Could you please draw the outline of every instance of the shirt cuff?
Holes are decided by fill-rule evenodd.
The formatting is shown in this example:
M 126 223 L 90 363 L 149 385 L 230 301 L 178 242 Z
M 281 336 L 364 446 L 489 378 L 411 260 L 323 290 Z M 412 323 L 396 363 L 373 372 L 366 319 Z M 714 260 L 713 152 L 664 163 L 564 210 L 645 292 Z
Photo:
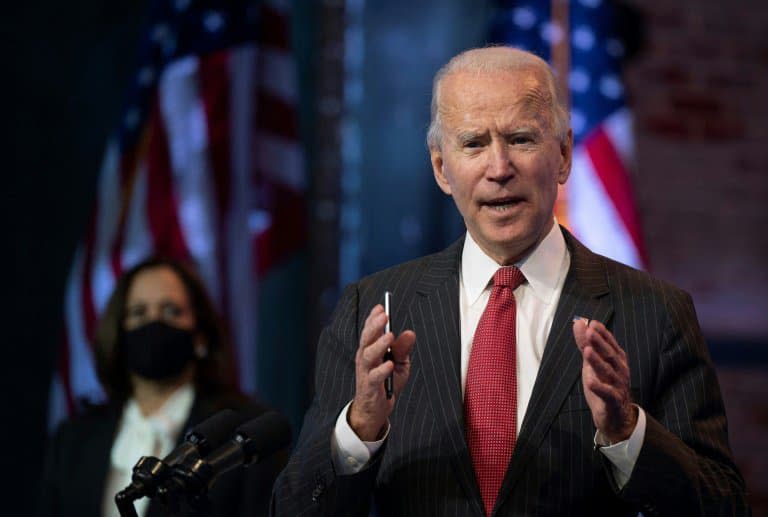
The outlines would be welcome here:
M 331 440 L 331 449 L 334 467 L 338 475 L 351 475 L 362 471 L 367 465 L 372 457 L 381 447 L 389 434 L 390 426 L 388 421 L 384 436 L 379 440 L 370 442 L 362 441 L 352 429 L 348 422 L 347 416 L 352 400 L 342 410 L 338 416 Z
M 595 434 L 594 440 L 595 446 L 599 448 L 600 452 L 605 455 L 610 462 L 614 480 L 620 490 L 626 485 L 630 478 L 644 441 L 646 426 L 646 415 L 643 409 L 636 405 L 638 412 L 638 419 L 634 430 L 628 439 L 614 444 L 611 444 L 603 434 L 598 430 Z

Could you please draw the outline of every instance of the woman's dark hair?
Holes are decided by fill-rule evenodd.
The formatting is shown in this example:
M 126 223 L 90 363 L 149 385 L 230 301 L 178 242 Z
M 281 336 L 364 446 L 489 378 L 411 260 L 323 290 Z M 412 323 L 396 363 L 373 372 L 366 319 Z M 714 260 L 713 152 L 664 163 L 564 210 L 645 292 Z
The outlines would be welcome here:
M 231 347 L 225 330 L 210 298 L 201 280 L 189 264 L 169 258 L 153 257 L 134 266 L 120 277 L 96 329 L 95 350 L 95 358 L 97 374 L 112 404 L 121 405 L 132 395 L 132 388 L 122 352 L 121 345 L 128 292 L 137 274 L 145 270 L 163 267 L 169 268 L 179 277 L 186 289 L 196 320 L 196 331 L 203 336 L 208 351 L 204 358 L 195 357 L 196 371 L 194 382 L 197 395 L 207 396 L 238 392 L 233 380 Z

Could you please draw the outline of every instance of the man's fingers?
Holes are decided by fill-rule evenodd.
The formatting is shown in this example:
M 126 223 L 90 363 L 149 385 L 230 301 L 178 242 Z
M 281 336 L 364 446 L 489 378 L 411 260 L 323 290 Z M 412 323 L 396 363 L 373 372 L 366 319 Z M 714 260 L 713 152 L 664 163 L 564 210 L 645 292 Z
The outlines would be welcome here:
M 392 362 L 388 361 L 382 363 L 376 367 L 369 370 L 367 378 L 368 383 L 372 386 L 377 386 L 382 384 L 386 378 L 393 372 L 394 366 Z
M 619 372 L 596 351 L 592 346 L 589 346 L 584 349 L 584 358 L 594 372 L 596 376 L 600 381 L 605 382 L 618 387 L 625 385 L 626 383 L 624 379 Z
M 379 304 L 374 307 L 366 320 L 361 334 L 359 348 L 363 349 L 370 345 L 382 335 L 387 319 L 382 306 Z
M 387 348 L 391 346 L 394 339 L 393 335 L 391 332 L 381 336 L 366 347 L 362 349 L 361 358 L 363 367 L 366 369 L 370 369 L 379 365 L 382 361 Z
M 604 404 L 611 405 L 617 400 L 621 398 L 620 391 L 610 384 L 601 379 L 590 362 L 585 358 L 584 366 L 582 372 L 585 390 L 595 395 L 602 400 Z
M 373 319 L 379 315 L 384 313 L 384 307 L 380 304 L 376 304 L 371 310 L 364 323 L 364 327 L 368 326 Z
M 626 357 L 622 350 L 620 354 L 603 336 L 603 335 L 590 326 L 586 331 L 587 346 L 591 347 L 604 361 L 608 362 L 611 366 L 617 370 L 624 370 L 626 363 Z
M 617 408 L 623 403 L 624 399 L 621 394 L 621 392 L 611 385 L 603 382 L 596 378 L 591 378 L 586 384 L 586 388 L 602 400 L 605 405 L 610 408 Z
M 608 347 L 604 348 L 622 357 L 625 357 L 625 352 L 619 345 L 612 333 L 607 329 L 603 323 L 599 321 L 577 316 L 574 320 L 573 330 L 575 339 L 580 350 L 582 350 L 589 342 L 594 340 L 594 335 L 598 335 Z
M 607 330 L 603 324 L 596 320 L 587 320 L 587 318 L 575 317 L 573 327 L 574 336 L 577 346 L 583 354 L 586 346 L 592 346 L 595 350 L 603 359 L 614 367 L 617 371 L 628 372 L 628 368 L 626 362 L 626 353 L 619 346 L 611 332 Z
M 587 323 L 585 319 L 579 318 L 578 317 L 574 319 L 573 327 L 574 337 L 579 350 L 583 350 L 587 343 L 586 333 Z
M 624 355 L 625 353 L 623 349 L 619 346 L 616 340 L 614 335 L 608 330 L 602 322 L 595 320 L 591 320 L 589 326 L 590 329 L 600 335 L 602 338 L 609 346 L 614 352 L 620 355 Z
M 579 349 L 583 354 L 586 347 L 593 347 L 603 358 L 612 364 L 616 364 L 615 354 L 611 346 L 607 343 L 603 337 L 593 326 L 600 323 L 592 319 L 588 323 L 586 318 L 575 318 L 573 326 L 574 338 Z
M 606 334 L 611 335 L 600 322 L 592 320 L 587 324 L 586 318 L 575 318 L 573 326 L 574 338 L 586 364 L 585 351 L 589 350 L 591 354 L 602 360 L 594 365 L 596 372 L 604 379 L 609 379 L 613 382 L 620 382 L 624 377 L 628 378 L 629 372 L 625 353 L 617 346 L 613 346 L 606 338 Z
M 382 386 L 386 378 L 394 372 L 399 376 L 407 375 L 409 363 L 409 356 L 415 343 L 416 337 L 414 331 L 406 330 L 396 338 L 392 332 L 384 334 L 385 325 L 387 320 L 383 307 L 379 304 L 372 309 L 364 324 L 356 357 L 358 372 L 358 382 L 362 382 L 370 387 Z M 392 348 L 393 356 L 393 361 L 383 361 L 388 348 Z M 402 379 L 398 382 L 402 384 Z
M 416 340 L 415 332 L 411 330 L 406 330 L 401 333 L 391 345 L 394 361 L 400 363 L 408 360 Z

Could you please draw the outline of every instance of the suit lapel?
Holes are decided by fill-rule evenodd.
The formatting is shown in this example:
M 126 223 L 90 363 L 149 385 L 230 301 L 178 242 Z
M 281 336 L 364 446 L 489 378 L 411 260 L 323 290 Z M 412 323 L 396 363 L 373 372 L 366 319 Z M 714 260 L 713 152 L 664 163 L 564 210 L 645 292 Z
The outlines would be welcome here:
M 485 515 L 481 503 L 481 497 L 464 434 L 464 420 L 460 378 L 460 343 L 459 274 L 463 238 L 438 255 L 416 287 L 417 295 L 408 312 L 418 339 L 413 358 L 416 374 L 424 377 L 427 395 L 445 434 L 442 441 L 451 452 L 451 461 L 460 484 L 471 501 L 477 515 Z M 582 245 L 566 230 L 562 229 L 571 257 L 571 264 L 565 281 L 534 387 L 517 441 L 516 447 L 496 504 L 497 511 L 523 475 L 528 464 L 541 444 L 565 399 L 580 377 L 581 359 L 572 334 L 572 318 L 577 315 L 609 323 L 613 310 L 603 258 L 594 254 Z
M 572 320 L 575 315 L 599 320 L 607 325 L 613 313 L 613 308 L 602 258 L 592 253 L 577 241 L 567 230 L 562 229 L 571 255 L 571 264 L 565 281 L 534 386 L 509 467 L 496 504 L 497 510 L 523 475 L 528 463 L 541 445 L 546 434 L 567 396 L 580 377 L 582 360 L 572 333 Z
M 120 418 L 120 409 L 112 406 L 102 408 L 106 415 L 102 418 L 92 418 L 93 426 L 88 430 L 87 443 L 87 453 L 80 455 L 77 468 L 73 470 L 72 479 L 81 487 L 74 493 L 81 494 L 88 494 L 89 499 L 92 498 L 93 505 L 90 507 L 101 509 L 103 499 L 106 486 L 106 482 L 111 466 L 111 451 Z M 73 446 L 82 446 L 85 444 L 73 444 Z
M 475 508 L 477 515 L 483 515 L 480 496 L 464 434 L 463 406 L 460 379 L 460 342 L 459 279 L 460 261 L 463 244 L 463 238 L 436 256 L 416 287 L 417 296 L 408 311 L 418 341 L 414 349 L 413 360 L 417 375 L 422 375 L 427 394 L 440 428 L 445 431 L 441 441 L 450 452 L 451 462 L 460 484 Z

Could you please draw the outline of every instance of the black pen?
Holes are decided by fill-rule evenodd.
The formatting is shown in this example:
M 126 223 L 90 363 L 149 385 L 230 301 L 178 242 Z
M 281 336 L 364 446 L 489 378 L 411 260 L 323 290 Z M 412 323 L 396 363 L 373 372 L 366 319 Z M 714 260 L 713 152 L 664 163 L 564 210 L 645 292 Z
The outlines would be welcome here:
M 384 331 L 385 335 L 391 331 L 391 313 L 390 309 L 391 299 L 391 292 L 385 290 L 384 297 L 384 308 L 387 320 Z M 394 368 L 393 371 L 385 380 L 386 399 L 391 399 L 393 395 L 394 373 Z M 389 346 L 384 357 L 384 361 L 392 360 L 394 364 L 394 359 L 391 348 Z

